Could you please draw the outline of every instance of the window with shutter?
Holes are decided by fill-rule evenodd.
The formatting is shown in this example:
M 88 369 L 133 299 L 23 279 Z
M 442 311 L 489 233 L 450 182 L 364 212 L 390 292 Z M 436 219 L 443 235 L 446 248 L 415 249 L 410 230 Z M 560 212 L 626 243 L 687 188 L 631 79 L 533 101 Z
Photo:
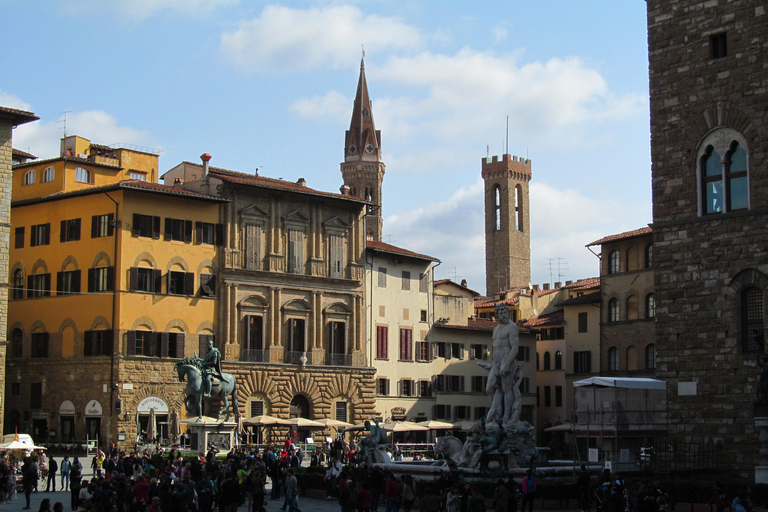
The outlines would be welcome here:
M 330 277 L 335 278 L 343 278 L 345 265 L 344 261 L 345 249 L 344 251 L 345 241 L 344 236 L 336 235 L 330 235 L 329 244 L 329 251 Z
M 376 359 L 388 359 L 388 326 L 377 326 L 377 350 Z
M 259 270 L 261 261 L 260 252 L 260 227 L 254 224 L 245 224 L 245 265 L 247 269 Z
M 409 271 L 402 271 L 402 290 L 409 291 L 410 289 L 410 282 L 411 280 Z
M 412 329 L 402 328 L 400 330 L 400 360 L 407 361 L 412 361 L 413 357 L 412 348 Z
M 289 230 L 289 244 L 288 251 L 289 265 L 288 269 L 289 273 L 300 274 L 304 274 L 304 232 L 297 230 Z
M 378 270 L 378 287 L 382 288 L 386 288 L 387 284 L 387 269 L 384 267 L 379 267 Z
M 427 273 L 421 273 L 419 279 L 419 292 L 422 293 L 428 293 L 429 287 L 429 274 Z

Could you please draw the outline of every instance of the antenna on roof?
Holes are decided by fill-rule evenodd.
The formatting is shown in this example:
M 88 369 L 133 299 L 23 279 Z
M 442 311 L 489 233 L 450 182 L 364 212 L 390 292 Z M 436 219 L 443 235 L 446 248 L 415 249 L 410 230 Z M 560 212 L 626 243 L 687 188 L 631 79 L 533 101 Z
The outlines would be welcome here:
M 550 283 L 553 282 L 553 263 L 556 263 L 557 269 L 557 281 L 561 282 L 564 276 L 561 270 L 569 270 L 567 266 L 562 266 L 567 264 L 564 258 L 560 257 L 556 257 L 552 258 L 546 258 L 549 262 L 542 265 L 549 267 Z M 563 262 L 561 266 L 561 261 Z
M 65 117 L 61 120 L 57 121 L 57 123 L 63 123 L 63 133 L 65 138 L 67 135 L 66 125 L 67 121 L 67 113 L 68 113 L 72 112 L 69 110 L 67 110 L 58 114 L 63 114 L 64 116 Z
M 506 136 L 505 149 L 505 153 L 503 154 L 509 154 L 508 146 L 509 140 L 509 115 L 507 115 L 506 118 Z

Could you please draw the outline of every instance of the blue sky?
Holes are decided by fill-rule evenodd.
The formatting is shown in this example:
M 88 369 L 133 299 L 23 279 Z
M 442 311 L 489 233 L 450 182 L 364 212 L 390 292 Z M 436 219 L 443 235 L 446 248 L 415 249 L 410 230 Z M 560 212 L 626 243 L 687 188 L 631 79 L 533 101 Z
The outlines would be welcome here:
M 42 119 L 14 131 L 14 146 L 43 158 L 56 156 L 67 110 L 67 131 L 101 144 L 125 143 L 161 149 L 161 173 L 184 160 L 197 161 L 204 151 L 212 155 L 211 165 L 289 180 L 305 177 L 310 187 L 336 192 L 341 184 L 339 167 L 358 77 L 362 44 L 366 53 L 366 72 L 386 167 L 383 191 L 384 241 L 441 259 L 437 278 L 466 278 L 470 287 L 485 293 L 481 157 L 503 154 L 507 115 L 509 119 L 509 153 L 532 158 L 531 207 L 532 283 L 598 276 L 598 259 L 583 246 L 603 236 L 645 226 L 651 219 L 647 44 L 645 1 L 580 1 L 302 1 L 271 3 L 241 0 L 88 0 L 48 1 L 0 0 L 0 17 L 7 21 L 0 40 L 12 52 L 4 57 L 4 73 L 0 75 L 0 105 L 32 110 Z M 550 280 L 550 259 L 560 257 L 560 279 L 555 266 Z

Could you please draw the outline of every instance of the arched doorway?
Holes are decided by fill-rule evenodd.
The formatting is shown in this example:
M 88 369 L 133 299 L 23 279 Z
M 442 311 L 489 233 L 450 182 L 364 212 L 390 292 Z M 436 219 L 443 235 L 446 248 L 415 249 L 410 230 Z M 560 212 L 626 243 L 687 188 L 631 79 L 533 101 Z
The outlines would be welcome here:
M 295 395 L 291 401 L 289 412 L 289 418 L 301 418 L 310 419 L 311 413 L 310 403 L 304 395 Z M 291 426 L 291 432 L 292 440 L 296 443 L 303 442 L 307 438 L 312 436 L 309 430 L 302 428 L 298 428 Z

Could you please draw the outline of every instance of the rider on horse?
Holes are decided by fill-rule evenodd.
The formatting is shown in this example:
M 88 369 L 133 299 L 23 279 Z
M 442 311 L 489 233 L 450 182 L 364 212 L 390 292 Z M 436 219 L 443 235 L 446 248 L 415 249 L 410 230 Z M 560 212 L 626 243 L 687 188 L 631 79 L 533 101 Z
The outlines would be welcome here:
M 199 359 L 201 366 L 201 370 L 204 381 L 204 394 L 206 397 L 210 397 L 212 388 L 212 377 L 216 377 L 225 383 L 226 381 L 221 368 L 221 352 L 215 347 L 212 339 L 209 339 L 207 346 L 208 350 L 204 359 Z

